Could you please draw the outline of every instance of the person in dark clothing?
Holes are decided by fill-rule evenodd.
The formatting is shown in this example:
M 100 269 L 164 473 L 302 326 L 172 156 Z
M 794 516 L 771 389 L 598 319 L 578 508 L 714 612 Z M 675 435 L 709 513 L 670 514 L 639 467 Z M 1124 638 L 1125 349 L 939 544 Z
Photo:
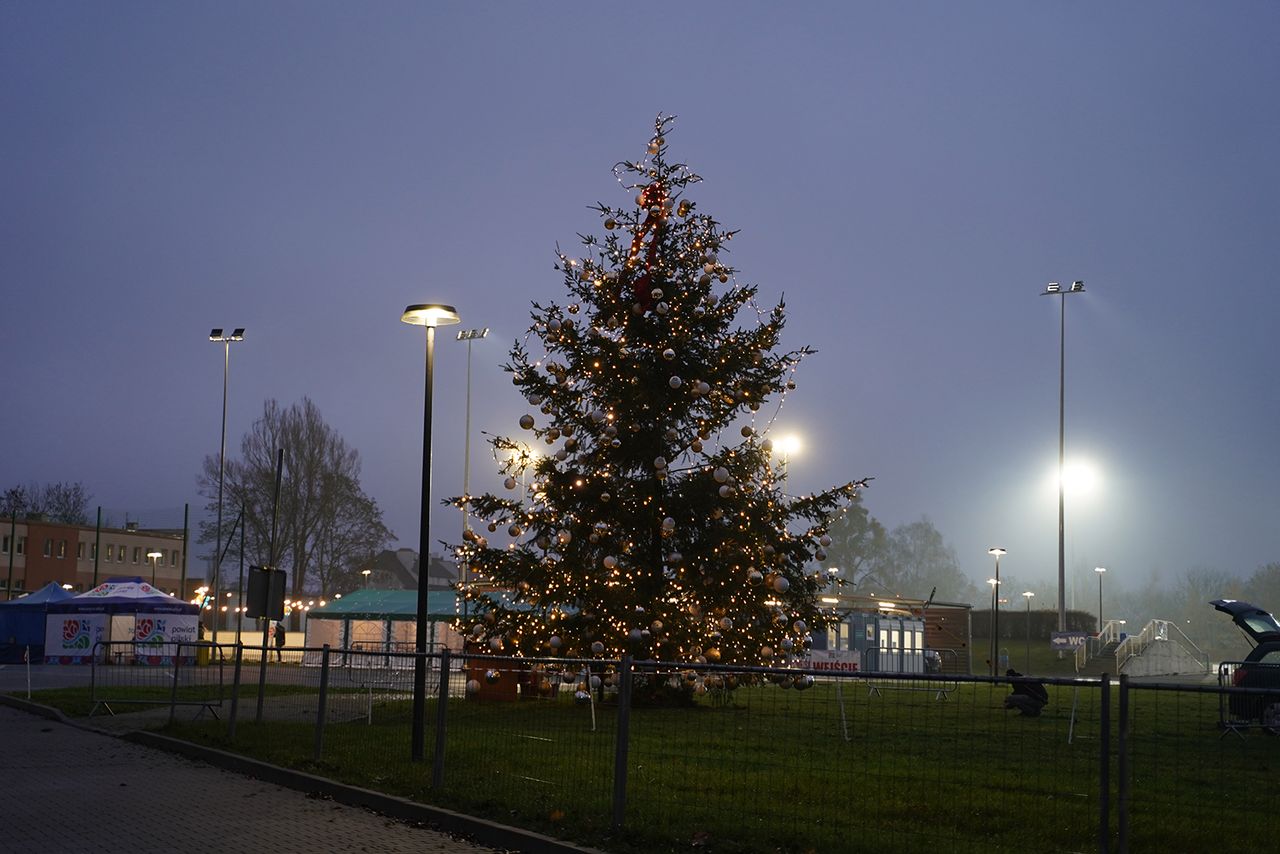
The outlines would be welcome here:
M 1047 691 L 1042 682 L 1026 677 L 1011 668 L 1006 671 L 1006 676 L 1010 678 L 1012 691 L 1005 699 L 1004 708 L 1019 710 L 1020 715 L 1034 717 L 1039 715 L 1049 699 Z
M 277 660 L 282 662 L 282 651 L 285 645 L 286 635 L 284 624 L 277 621 L 275 629 L 275 643 L 277 654 Z

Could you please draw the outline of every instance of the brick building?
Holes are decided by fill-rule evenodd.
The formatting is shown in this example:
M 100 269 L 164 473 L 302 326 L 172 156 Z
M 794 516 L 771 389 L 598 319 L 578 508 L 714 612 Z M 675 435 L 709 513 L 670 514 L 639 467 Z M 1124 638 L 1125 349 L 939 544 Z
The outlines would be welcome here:
M 112 576 L 138 576 L 160 588 L 186 599 L 191 598 L 193 583 L 188 577 L 185 590 L 178 589 L 185 575 L 186 555 L 185 540 L 182 531 L 141 529 L 134 522 L 121 529 L 47 521 L 33 513 L 22 519 L 0 518 L 0 599 L 11 599 L 39 589 L 52 581 L 81 593 Z

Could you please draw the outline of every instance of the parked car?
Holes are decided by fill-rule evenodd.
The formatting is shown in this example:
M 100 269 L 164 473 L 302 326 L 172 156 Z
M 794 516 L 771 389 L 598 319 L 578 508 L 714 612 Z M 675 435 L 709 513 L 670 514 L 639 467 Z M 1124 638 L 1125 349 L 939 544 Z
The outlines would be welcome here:
M 1214 608 L 1229 615 L 1255 645 L 1242 663 L 1236 666 L 1233 675 L 1233 686 L 1244 688 L 1269 688 L 1278 691 L 1275 695 L 1232 694 L 1229 701 L 1229 708 L 1233 719 L 1245 721 L 1257 720 L 1269 733 L 1280 734 L 1280 622 L 1270 613 L 1252 604 L 1237 600 L 1221 599 L 1210 602 Z

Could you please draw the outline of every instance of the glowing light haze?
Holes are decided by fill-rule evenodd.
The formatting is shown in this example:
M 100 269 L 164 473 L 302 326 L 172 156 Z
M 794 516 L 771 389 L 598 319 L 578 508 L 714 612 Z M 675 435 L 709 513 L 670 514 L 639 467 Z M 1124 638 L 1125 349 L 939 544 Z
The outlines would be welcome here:
M 472 347 L 472 491 L 502 489 L 480 432 L 518 435 L 525 407 L 499 365 L 526 328 L 529 301 L 563 298 L 553 252 L 602 227 L 587 205 L 625 199 L 609 171 L 616 160 L 642 156 L 655 112 L 678 114 L 671 151 L 706 179 L 694 198 L 738 234 L 731 259 L 768 302 L 785 293 L 790 317 L 783 344 L 815 347 L 776 423 L 804 440 L 787 467 L 797 492 L 874 474 L 867 507 L 889 527 L 929 516 L 976 581 L 987 577 L 991 542 L 1009 549 L 1001 567 L 1021 587 L 1056 578 L 1058 301 L 1038 297 L 1046 281 L 1087 281 L 1066 308 L 1066 456 L 1093 463 L 1093 489 L 1067 494 L 1067 559 L 1073 573 L 1108 566 L 1107 590 L 1202 565 L 1244 574 L 1280 557 L 1277 356 L 1280 152 L 1280 6 L 1271 3 L 651 4 L 641 16 L 624 6 L 579 4 L 10 2 L 0 5 L 0 113 L 5 117 L 0 224 L 5 394 L 0 484 L 79 480 L 108 507 L 201 507 L 194 477 L 218 444 L 223 353 L 206 340 L 210 327 L 247 328 L 231 354 L 228 453 L 271 397 L 287 405 L 308 395 L 363 458 L 363 482 L 403 544 L 416 547 L 423 357 L 422 333 L 399 322 L 404 305 L 436 301 L 456 306 L 464 328 L 491 327 Z M 466 348 L 444 329 L 436 347 L 434 496 L 461 494 Z M 436 507 L 432 534 L 457 540 L 462 514 Z

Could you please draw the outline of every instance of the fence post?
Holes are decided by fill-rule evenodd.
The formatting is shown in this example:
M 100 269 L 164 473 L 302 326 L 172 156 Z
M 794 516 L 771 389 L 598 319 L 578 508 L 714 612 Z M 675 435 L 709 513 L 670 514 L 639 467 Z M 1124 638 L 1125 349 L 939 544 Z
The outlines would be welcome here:
M 1109 854 L 1110 788 L 1110 676 L 1104 672 L 1101 676 L 1100 692 L 1099 779 L 1099 825 L 1098 848 L 1099 854 Z
M 433 755 L 432 788 L 439 789 L 443 787 L 444 777 L 445 747 L 447 700 L 449 695 L 449 684 L 451 665 L 451 652 L 447 646 L 441 651 L 441 673 L 437 701 L 435 738 Z
M 227 736 L 229 741 L 234 740 L 236 729 L 241 681 L 243 649 L 243 644 L 237 642 L 234 667 L 232 693 L 231 708 L 229 716 Z
M 323 738 L 326 719 L 326 707 L 329 673 L 330 645 L 326 643 L 322 648 L 322 655 L 319 696 L 315 736 L 315 742 L 313 758 L 317 762 L 322 758 Z
M 179 681 L 179 671 L 181 660 L 181 642 L 177 643 L 173 663 L 173 682 L 171 692 L 171 696 L 169 720 L 169 726 L 174 723 Z
M 621 830 L 624 820 L 626 800 L 628 755 L 629 743 L 629 720 L 633 679 L 632 670 L 632 659 L 629 655 L 623 657 L 621 662 L 618 701 L 617 728 L 615 746 L 612 828 L 616 831 Z
M 1117 848 L 1118 854 L 1128 854 L 1129 784 L 1129 761 L 1127 739 L 1129 720 L 1129 693 L 1128 676 L 1123 674 L 1119 678 L 1119 714 L 1117 744 L 1118 763 L 1117 767 L 1118 781 L 1117 785 L 1118 795 L 1118 839 Z

